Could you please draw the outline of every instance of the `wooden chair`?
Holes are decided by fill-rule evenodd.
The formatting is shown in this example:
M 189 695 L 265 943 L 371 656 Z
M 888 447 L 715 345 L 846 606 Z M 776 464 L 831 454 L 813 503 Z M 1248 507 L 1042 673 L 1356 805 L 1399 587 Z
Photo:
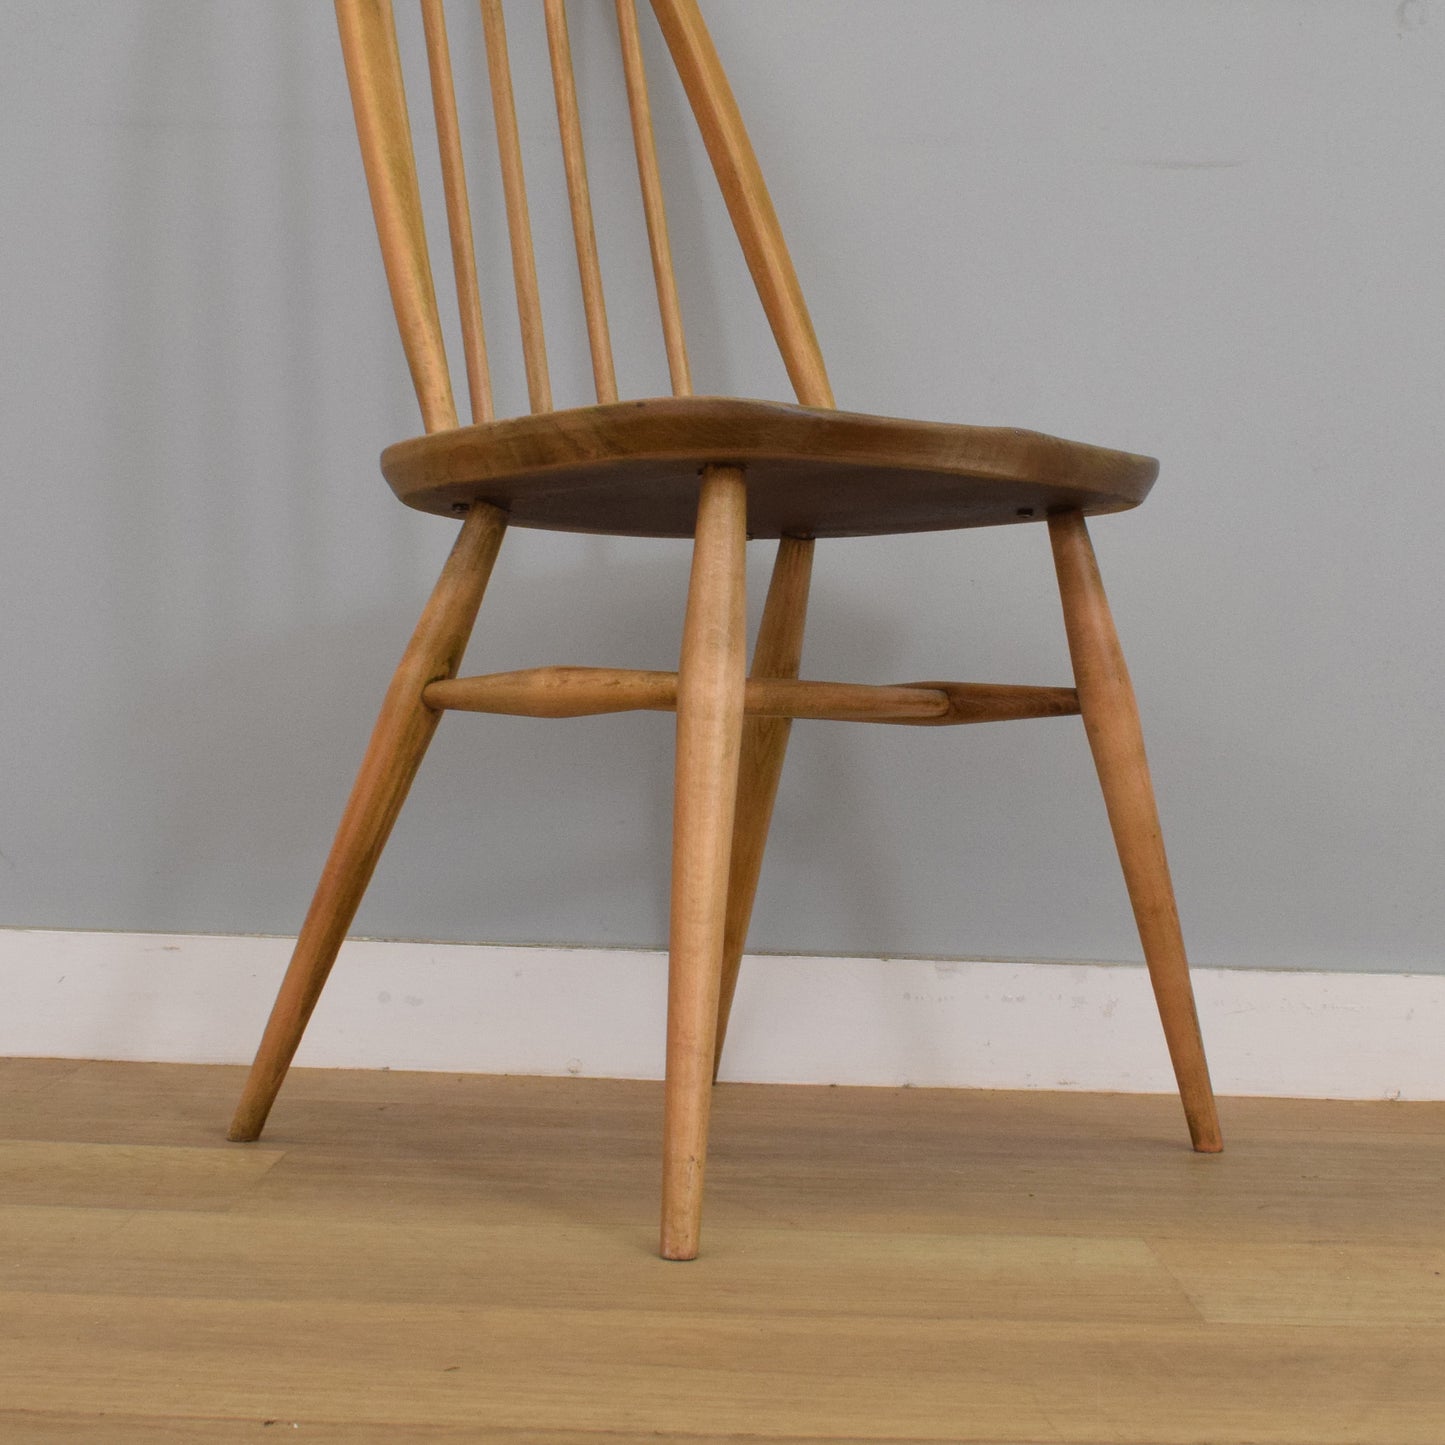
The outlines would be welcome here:
M 698 1248 L 710 1099 L 791 722 L 796 717 L 934 726 L 1081 713 L 1102 787 L 1195 1149 L 1222 1146 L 1135 704 L 1084 519 L 1141 503 L 1158 472 L 1154 460 L 1017 430 L 904 421 L 838 412 L 790 257 L 730 87 L 695 0 L 652 0 L 652 8 L 693 112 L 799 405 L 693 395 L 670 249 L 634 0 L 616 0 L 621 57 L 673 396 L 622 402 L 617 399 L 563 0 L 544 0 L 552 74 L 598 404 L 553 411 L 501 0 L 480 0 L 531 415 L 494 418 L 453 83 L 441 0 L 421 0 L 473 424 L 458 425 L 434 291 L 390 0 L 336 0 L 342 45 L 385 270 L 427 434 L 386 449 L 381 470 L 408 506 L 465 520 L 394 678 L 230 1130 L 232 1140 L 257 1139 L 442 711 L 449 709 L 555 717 L 641 709 L 676 711 L 677 726 L 661 1249 L 667 1259 L 694 1258 Z M 1075 688 L 924 682 L 902 686 L 846 685 L 798 678 L 814 539 L 1043 521 L 1053 548 Z M 622 535 L 694 538 L 678 672 L 554 666 L 461 679 L 455 675 L 507 525 Z M 780 539 L 750 672 L 745 659 L 744 548 L 747 537 Z

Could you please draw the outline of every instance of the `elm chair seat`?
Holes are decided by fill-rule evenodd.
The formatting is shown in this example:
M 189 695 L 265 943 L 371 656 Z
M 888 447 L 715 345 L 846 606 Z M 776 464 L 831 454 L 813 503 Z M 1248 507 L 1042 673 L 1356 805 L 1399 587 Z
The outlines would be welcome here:
M 694 396 L 629 401 L 530 415 L 422 436 L 385 449 L 382 471 L 401 501 L 422 511 L 454 516 L 478 500 L 506 510 L 511 526 L 614 535 L 692 537 L 696 523 L 698 472 L 704 464 L 728 463 L 745 469 L 749 538 L 866 536 L 1009 524 L 1071 510 L 1093 515 L 1125 510 L 1143 501 L 1159 470 L 1153 459 L 1022 430 L 910 421 L 767 401 Z
M 693 394 L 635 0 L 615 0 L 620 58 L 672 397 L 625 401 L 618 395 L 564 0 L 541 3 L 597 405 L 554 409 L 502 2 L 480 0 L 480 16 L 530 414 L 498 420 L 494 411 L 456 90 L 442 0 L 419 0 L 472 425 L 461 424 L 446 355 L 391 0 L 335 0 L 342 48 L 386 277 L 426 433 L 386 449 L 382 471 L 403 503 L 462 521 L 451 553 L 392 681 L 231 1126 L 232 1140 L 258 1138 L 436 726 L 448 709 L 549 718 L 649 709 L 677 713 L 660 1253 L 683 1260 L 698 1254 L 711 1098 L 790 729 L 798 718 L 939 726 L 1082 714 L 1195 1149 L 1219 1150 L 1219 1129 L 1136 707 L 1084 520 L 1139 504 L 1156 478 L 1153 460 L 1026 431 L 884 418 L 838 411 L 799 283 L 741 115 L 696 0 L 650 0 L 664 43 L 694 118 L 798 404 Z M 1052 554 L 1074 674 L 1072 687 L 948 681 L 869 685 L 806 679 L 799 672 L 812 562 L 820 538 L 1044 523 Z M 692 562 L 677 671 L 545 666 L 462 678 L 456 674 L 507 527 L 692 539 Z M 744 548 L 748 537 L 780 539 L 750 666 L 747 658 Z

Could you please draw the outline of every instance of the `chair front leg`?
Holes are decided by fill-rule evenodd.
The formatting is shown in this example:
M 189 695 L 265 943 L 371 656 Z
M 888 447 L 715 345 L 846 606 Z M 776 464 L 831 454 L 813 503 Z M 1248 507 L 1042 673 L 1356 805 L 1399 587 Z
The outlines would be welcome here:
M 470 511 L 387 692 L 366 753 L 228 1133 L 232 1142 L 258 1139 L 441 715 L 423 703 L 421 693 L 428 683 L 453 674 L 461 660 L 506 527 L 506 514 L 493 506 L 478 504 Z
M 1194 1148 L 1201 1152 L 1219 1152 L 1222 1140 L 1134 694 L 1083 515 L 1077 511 L 1050 517 L 1049 528 L 1080 708 L 1091 747 Z
M 717 1015 L 743 717 L 746 658 L 745 568 L 746 490 L 741 468 L 712 466 L 703 472 L 678 680 L 661 1242 L 663 1258 L 687 1261 L 698 1254 Z

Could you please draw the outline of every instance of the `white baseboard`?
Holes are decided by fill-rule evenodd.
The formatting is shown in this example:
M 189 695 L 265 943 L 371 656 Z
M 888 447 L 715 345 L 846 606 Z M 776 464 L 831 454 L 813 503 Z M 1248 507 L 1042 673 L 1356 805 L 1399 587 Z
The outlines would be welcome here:
M 745 962 L 723 1078 L 780 1082 L 1166 1092 L 1174 1087 L 1146 977 L 1140 966 L 1075 963 L 760 956 Z M 662 1072 L 666 959 L 646 951 L 355 941 L 346 945 L 296 1061 L 314 1066 L 654 1078 Z M 287 958 L 291 941 L 279 938 L 0 930 L 0 1055 L 214 1063 L 249 1061 Z M 1350 1098 L 1445 1099 L 1445 976 L 1200 969 L 1194 978 L 1216 1089 L 1223 1094 Z

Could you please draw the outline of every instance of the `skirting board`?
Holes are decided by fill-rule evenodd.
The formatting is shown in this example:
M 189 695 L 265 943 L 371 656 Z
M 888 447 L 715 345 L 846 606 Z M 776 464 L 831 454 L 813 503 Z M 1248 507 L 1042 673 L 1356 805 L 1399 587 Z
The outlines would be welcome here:
M 745 961 L 722 1078 L 774 1082 L 1166 1092 L 1174 1087 L 1146 975 L 1139 965 L 762 956 Z M 311 1066 L 606 1077 L 661 1077 L 667 959 L 656 952 L 356 940 L 346 944 L 296 1061 Z M 212 1063 L 249 1061 L 289 953 L 290 940 L 269 937 L 0 930 L 0 1055 Z M 1193 975 L 1216 1088 L 1222 1094 L 1348 1098 L 1445 1099 L 1445 976 L 1199 969 Z

